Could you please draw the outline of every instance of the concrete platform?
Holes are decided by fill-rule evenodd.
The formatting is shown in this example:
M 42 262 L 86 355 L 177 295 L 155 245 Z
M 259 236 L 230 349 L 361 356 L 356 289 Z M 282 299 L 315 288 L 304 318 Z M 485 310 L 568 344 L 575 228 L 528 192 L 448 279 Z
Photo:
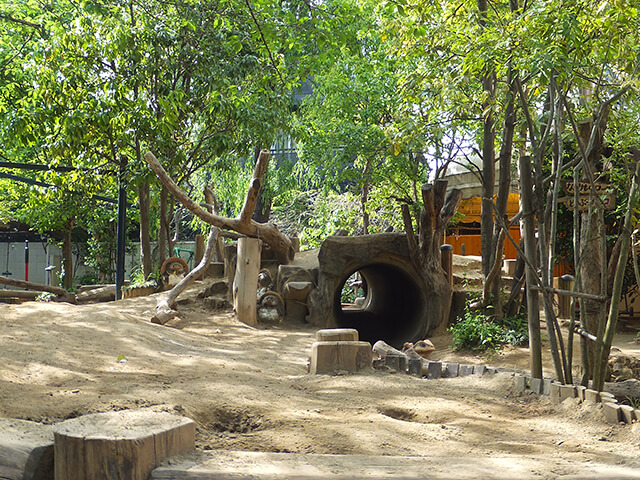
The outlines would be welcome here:
M 53 468 L 54 454 L 54 435 L 52 426 L 28 421 L 13 419 L 0 419 L 0 479 L 19 480 L 53 480 L 54 476 Z
M 518 456 L 472 456 L 440 457 L 436 454 L 425 457 L 305 454 L 228 451 L 194 452 L 182 457 L 175 457 L 152 472 L 151 480 L 347 480 L 398 479 L 407 480 L 464 480 L 508 479 L 513 480 L 551 478 L 545 468 L 549 463 L 549 459 Z M 584 464 L 555 457 L 553 461 L 554 466 L 572 474 L 562 475 L 563 480 L 592 479 L 640 479 L 640 472 L 630 467 L 592 463 Z

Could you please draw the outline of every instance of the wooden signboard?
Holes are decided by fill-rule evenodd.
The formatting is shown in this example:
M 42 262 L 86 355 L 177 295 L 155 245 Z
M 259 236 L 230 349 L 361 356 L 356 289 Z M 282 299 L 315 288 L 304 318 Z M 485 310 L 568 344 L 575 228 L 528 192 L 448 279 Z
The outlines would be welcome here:
M 610 193 L 605 194 L 600 196 L 605 209 L 608 210 L 612 210 L 616 208 L 616 198 L 614 194 Z M 578 196 L 578 211 L 588 211 L 589 207 L 589 196 Z M 575 207 L 574 202 L 574 197 L 565 197 L 558 200 L 560 203 L 564 203 L 570 210 L 574 210 Z
M 578 182 L 578 193 L 581 195 L 588 195 L 591 191 L 593 187 L 595 193 L 599 194 L 603 194 L 612 188 L 608 183 L 597 182 L 592 185 L 591 183 L 587 182 Z M 561 181 L 562 187 L 566 194 L 570 195 L 574 193 L 575 189 L 575 185 L 573 181 L 567 180 Z

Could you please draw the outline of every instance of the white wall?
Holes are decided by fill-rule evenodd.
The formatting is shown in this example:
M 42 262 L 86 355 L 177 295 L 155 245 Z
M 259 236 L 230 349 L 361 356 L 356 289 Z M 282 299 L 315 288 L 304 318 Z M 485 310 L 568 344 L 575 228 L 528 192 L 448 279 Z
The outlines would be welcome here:
M 44 268 L 50 265 L 56 265 L 56 272 L 60 272 L 61 258 L 61 252 L 58 247 L 41 242 L 32 242 L 29 242 L 29 281 L 43 284 L 47 284 L 47 273 Z M 25 268 L 25 242 L 0 242 L 0 275 L 6 276 L 13 279 L 24 280 L 26 275 Z
M 44 242 L 31 241 L 29 245 L 29 281 L 36 283 L 57 285 L 57 279 L 61 272 L 62 258 L 61 249 L 55 245 Z M 25 242 L 0 242 L 0 275 L 19 280 L 25 280 Z M 125 264 L 125 278 L 129 279 L 131 274 L 140 264 L 139 243 L 133 243 L 134 253 L 126 255 Z M 91 272 L 90 268 L 82 264 L 74 266 L 76 277 Z M 178 247 L 194 251 L 195 242 L 178 242 Z M 182 252 L 181 257 L 188 261 L 190 268 L 195 268 L 193 257 L 189 263 L 190 253 Z M 50 265 L 55 266 L 50 283 L 45 268 Z M 0 289 L 9 287 L 0 284 Z

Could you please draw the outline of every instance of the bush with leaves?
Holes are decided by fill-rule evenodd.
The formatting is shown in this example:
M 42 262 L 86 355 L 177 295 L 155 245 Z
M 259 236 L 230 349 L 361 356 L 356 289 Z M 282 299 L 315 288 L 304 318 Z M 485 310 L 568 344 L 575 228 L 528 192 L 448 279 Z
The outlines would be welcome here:
M 496 350 L 505 344 L 520 345 L 524 345 L 528 343 L 528 329 L 526 319 L 520 316 L 509 318 L 505 318 L 502 323 L 497 323 L 493 321 L 481 312 L 475 312 L 467 309 L 462 320 L 453 325 L 449 330 L 453 335 L 453 345 L 455 350 L 460 350 L 466 348 L 476 351 Z

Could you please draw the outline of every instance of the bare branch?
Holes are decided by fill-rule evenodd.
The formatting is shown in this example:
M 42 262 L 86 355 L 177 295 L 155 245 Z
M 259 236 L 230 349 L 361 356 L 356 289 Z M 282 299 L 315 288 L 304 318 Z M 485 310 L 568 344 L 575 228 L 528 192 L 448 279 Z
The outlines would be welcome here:
M 286 84 L 278 67 L 273 56 L 263 32 L 260 24 L 249 1 L 250 0 L 244 0 L 249 10 L 251 16 L 258 30 L 262 40 L 272 64 L 282 83 L 282 88 L 284 88 Z
M 240 218 L 232 219 L 223 217 L 207 211 L 201 207 L 176 185 L 163 168 L 157 159 L 152 153 L 148 151 L 145 158 L 161 182 L 171 193 L 179 201 L 196 216 L 207 223 L 227 230 L 232 230 L 248 236 L 262 239 L 271 247 L 279 261 L 286 264 L 293 260 L 295 254 L 295 250 L 290 239 L 281 233 L 273 223 L 258 223 L 249 218 L 244 221 Z
M 0 13 L 0 19 L 2 19 L 15 23 L 19 24 L 42 31 L 43 30 L 43 26 L 39 24 L 20 19 L 14 17 L 8 14 L 4 13 Z

